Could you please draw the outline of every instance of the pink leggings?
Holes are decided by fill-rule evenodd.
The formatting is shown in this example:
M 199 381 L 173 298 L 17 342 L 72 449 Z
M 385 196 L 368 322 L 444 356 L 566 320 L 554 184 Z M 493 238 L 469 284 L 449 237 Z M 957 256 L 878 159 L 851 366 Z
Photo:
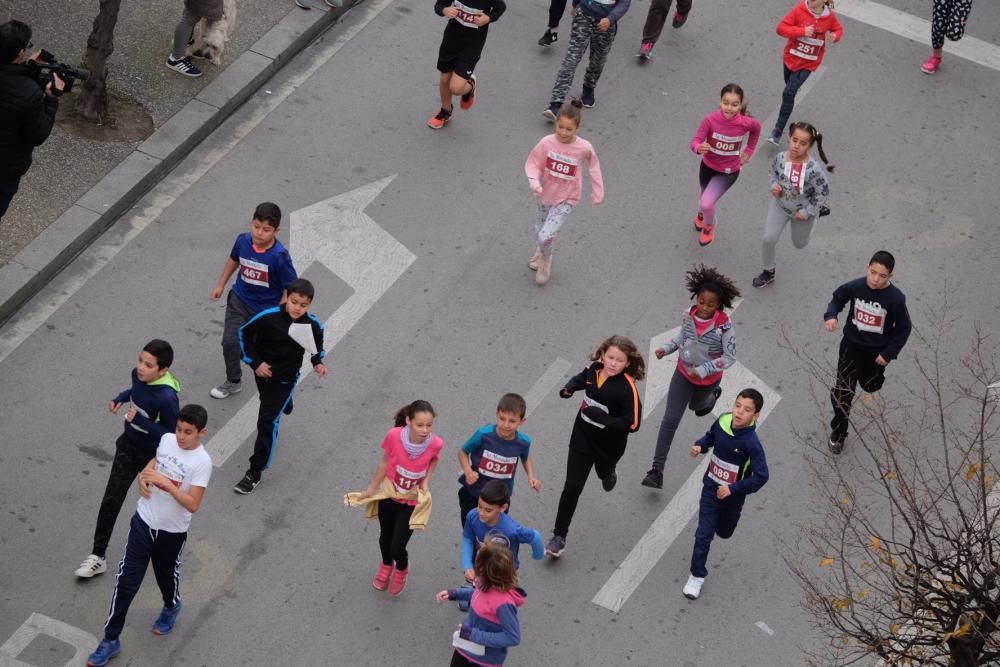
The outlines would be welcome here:
M 706 226 L 713 227 L 716 222 L 716 204 L 723 195 L 736 181 L 739 175 L 739 171 L 728 173 L 719 172 L 707 166 L 702 161 L 699 172 L 699 179 L 701 191 L 699 202 L 699 211 Z

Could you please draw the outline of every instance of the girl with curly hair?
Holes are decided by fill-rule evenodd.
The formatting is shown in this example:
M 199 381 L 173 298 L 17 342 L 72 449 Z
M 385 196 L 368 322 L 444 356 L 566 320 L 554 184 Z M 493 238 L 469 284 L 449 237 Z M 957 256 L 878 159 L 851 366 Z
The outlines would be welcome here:
M 657 489 L 662 488 L 665 463 L 675 434 L 686 407 L 694 411 L 697 417 L 711 413 L 721 392 L 722 372 L 736 361 L 736 342 L 732 322 L 724 310 L 732 308 L 734 300 L 740 296 L 740 292 L 731 279 L 712 268 L 701 265 L 686 273 L 686 286 L 696 304 L 684 310 L 679 333 L 663 347 L 653 351 L 658 359 L 679 350 L 676 369 L 669 385 L 665 411 L 658 434 L 652 466 L 640 484 Z

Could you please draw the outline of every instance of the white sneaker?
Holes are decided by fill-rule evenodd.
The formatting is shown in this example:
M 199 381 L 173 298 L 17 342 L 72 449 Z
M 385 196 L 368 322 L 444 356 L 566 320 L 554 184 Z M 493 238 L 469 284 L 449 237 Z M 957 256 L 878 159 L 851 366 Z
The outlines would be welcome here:
M 694 575 L 690 575 L 688 580 L 683 589 L 684 596 L 692 600 L 698 599 L 705 579 L 704 577 L 695 577 Z
M 226 382 L 221 385 L 210 390 L 210 394 L 213 398 L 220 399 L 224 399 L 233 394 L 239 393 L 242 389 L 242 382 L 232 382 L 227 380 Z
M 104 573 L 107 569 L 106 558 L 91 554 L 84 560 L 75 572 L 76 576 L 82 578 L 91 578 L 96 575 Z

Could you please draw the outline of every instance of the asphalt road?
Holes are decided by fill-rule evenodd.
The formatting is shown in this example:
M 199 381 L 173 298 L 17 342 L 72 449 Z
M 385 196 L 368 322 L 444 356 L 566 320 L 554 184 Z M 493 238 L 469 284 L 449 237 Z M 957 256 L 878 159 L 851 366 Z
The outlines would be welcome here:
M 781 99 L 780 39 L 772 33 L 788 2 L 699 3 L 683 30 L 666 30 L 653 62 L 640 67 L 633 58 L 647 4 L 638 1 L 623 23 L 581 134 L 596 146 L 604 169 L 607 200 L 599 209 L 581 204 L 559 235 L 551 284 L 538 289 L 530 271 L 532 200 L 521 169 L 529 149 L 551 128 L 541 117 L 566 42 L 545 51 L 534 45 L 546 22 L 543 2 L 515 3 L 492 29 L 480 67 L 480 100 L 438 133 L 423 124 L 437 106 L 436 50 L 444 23 L 429 7 L 389 0 L 382 11 L 365 5 L 287 69 L 173 173 L 168 198 L 123 220 L 0 332 L 1 500 L 0 641 L 12 635 L 35 613 L 98 636 L 107 610 L 113 575 L 77 583 L 72 572 L 86 555 L 120 420 L 106 414 L 106 401 L 124 386 L 144 341 L 159 336 L 174 344 L 183 400 L 206 405 L 213 433 L 229 423 L 251 392 L 218 402 L 207 391 L 224 378 L 219 344 L 224 306 L 207 299 L 236 233 L 244 231 L 255 203 L 272 198 L 288 213 L 395 175 L 365 213 L 417 257 L 332 348 L 327 379 L 305 378 L 283 427 L 274 466 L 251 497 L 232 494 L 250 451 L 249 441 L 217 469 L 192 528 L 181 579 L 185 608 L 171 637 L 148 633 L 160 603 L 151 574 L 131 610 L 118 665 L 446 665 L 450 633 L 463 617 L 454 607 L 433 604 L 434 593 L 461 581 L 455 450 L 474 429 L 492 419 L 496 401 L 504 391 L 527 391 L 558 358 L 581 369 L 592 346 L 611 332 L 629 334 L 645 352 L 650 338 L 677 325 L 686 300 L 682 274 L 697 261 L 717 265 L 747 289 L 735 317 L 741 362 L 782 396 L 761 432 L 773 478 L 748 504 L 733 540 L 715 543 L 701 600 L 682 598 L 695 524 L 689 525 L 617 615 L 590 602 L 694 467 L 683 447 L 710 425 L 689 415 L 681 423 L 662 493 L 638 486 L 652 453 L 662 406 L 631 439 L 614 492 L 605 494 L 593 478 L 584 494 L 560 562 L 523 562 L 521 576 L 529 597 L 521 613 L 523 644 L 511 652 L 509 665 L 798 665 L 813 636 L 800 607 L 801 592 L 781 564 L 782 548 L 811 517 L 812 485 L 792 426 L 822 438 L 827 406 L 815 407 L 800 362 L 778 343 L 783 337 L 832 363 L 839 336 L 822 332 L 821 314 L 834 286 L 862 274 L 870 253 L 882 246 L 897 254 L 896 283 L 908 294 L 917 327 L 931 327 L 929 311 L 947 305 L 949 334 L 960 345 L 977 319 L 996 328 L 997 229 L 993 223 L 1000 138 L 994 120 L 996 71 L 953 57 L 935 78 L 918 72 L 928 48 L 845 17 L 845 41 L 829 51 L 825 71 L 793 114 L 820 127 L 836 169 L 831 207 L 803 252 L 780 242 L 778 282 L 761 292 L 748 285 L 758 271 L 771 148 L 763 144 L 722 203 L 716 242 L 701 250 L 691 224 L 697 193 L 697 162 L 686 143 L 724 84 L 736 80 L 747 90 L 753 114 L 766 119 Z M 341 503 L 341 495 L 366 484 L 394 410 L 417 397 L 432 401 L 447 448 L 432 487 L 436 500 L 432 524 L 411 540 L 411 579 L 399 600 L 373 591 L 369 582 L 378 560 L 377 527 Z M 537 496 L 520 479 L 511 512 L 521 523 L 551 534 L 575 403 L 557 398 L 558 382 L 545 392 L 526 425 L 544 488 Z M 299 269 L 318 285 L 314 312 L 326 320 L 353 295 L 350 281 L 319 262 Z M 39 636 L 20 655 L 26 664 L 64 665 L 74 653 L 67 643 Z M 917 377 L 906 351 L 890 368 L 886 392 Z M 134 498 L 129 497 L 111 544 L 108 561 L 119 559 Z M 982 5 L 981 25 L 996 25 L 1000 12 Z M 363 27 L 333 53 L 338 30 Z M 156 216 L 141 233 L 129 235 L 141 215 Z M 49 315 L 36 315 L 52 299 L 66 301 Z

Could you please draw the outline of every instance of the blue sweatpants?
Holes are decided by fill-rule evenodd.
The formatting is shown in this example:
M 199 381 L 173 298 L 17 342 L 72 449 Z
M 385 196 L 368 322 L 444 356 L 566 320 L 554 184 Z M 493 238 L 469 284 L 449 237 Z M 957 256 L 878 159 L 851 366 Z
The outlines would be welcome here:
M 187 538 L 187 533 L 172 533 L 162 530 L 153 530 L 136 512 L 132 517 L 126 543 L 125 552 L 119 564 L 109 615 L 104 627 L 106 641 L 116 640 L 123 629 L 128 609 L 142 583 L 147 567 L 151 560 L 157 583 L 160 589 L 165 607 L 172 608 L 180 602 L 179 583 L 180 555 Z
M 716 498 L 716 488 L 703 485 L 699 508 L 699 516 L 691 562 L 690 573 L 697 577 L 707 577 L 706 565 L 711 543 L 715 535 L 725 540 L 732 536 L 740 517 L 745 499 L 745 494 L 734 494 L 723 500 Z

